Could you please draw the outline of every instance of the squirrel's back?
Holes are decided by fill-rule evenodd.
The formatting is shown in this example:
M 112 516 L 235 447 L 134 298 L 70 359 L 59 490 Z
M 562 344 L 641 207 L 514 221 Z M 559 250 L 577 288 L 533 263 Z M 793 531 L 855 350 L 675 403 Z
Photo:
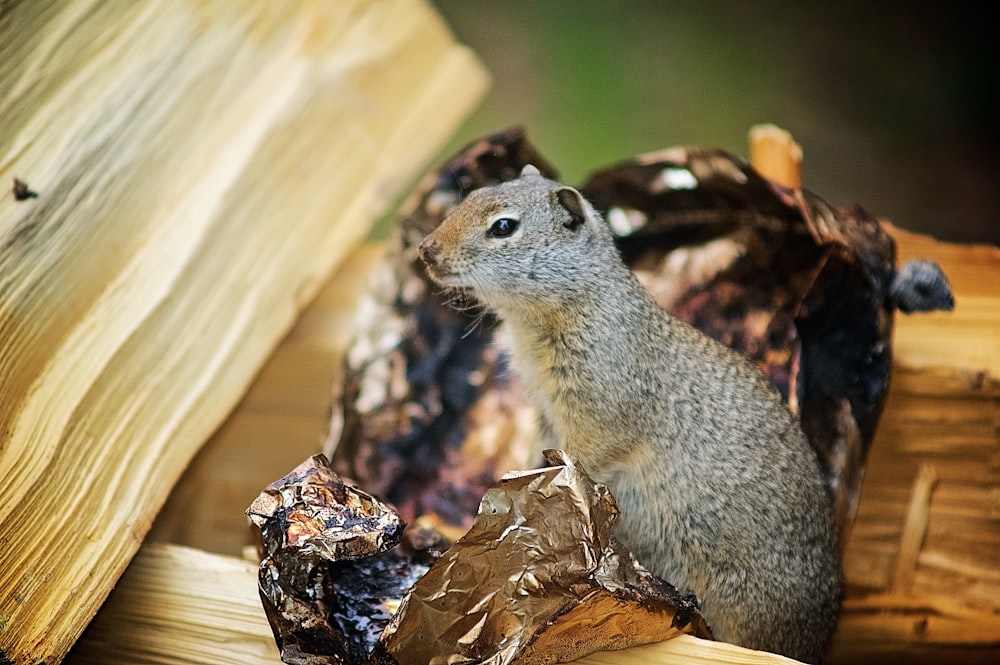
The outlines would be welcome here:
M 473 192 L 420 247 L 431 276 L 444 285 L 471 290 L 504 319 L 510 330 L 513 364 L 538 406 L 541 434 L 551 446 L 565 449 L 591 476 L 609 485 L 622 512 L 616 532 L 645 566 L 682 590 L 695 592 L 716 638 L 813 662 L 820 660 L 839 610 L 840 574 L 836 533 L 828 496 L 816 458 L 798 424 L 765 378 L 744 358 L 664 313 L 621 261 L 607 225 L 578 192 L 530 172 L 518 180 Z

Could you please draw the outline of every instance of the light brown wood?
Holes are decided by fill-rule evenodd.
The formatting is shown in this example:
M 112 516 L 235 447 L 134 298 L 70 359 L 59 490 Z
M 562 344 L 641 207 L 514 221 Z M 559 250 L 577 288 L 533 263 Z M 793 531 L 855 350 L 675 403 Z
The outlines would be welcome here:
M 798 188 L 802 186 L 802 169 L 803 153 L 801 148 L 789 132 L 772 124 L 761 124 L 751 128 L 749 132 L 750 160 L 756 170 L 766 177 L 788 188 Z
M 573 662 L 582 665 L 634 665 L 640 663 L 656 665 L 788 665 L 800 662 L 782 656 L 748 649 L 725 643 L 711 641 L 688 635 L 681 635 L 666 641 L 615 652 L 599 652 Z
M 110 599 L 101 609 L 65 662 L 74 665 L 106 665 L 110 663 L 200 665 L 277 665 L 281 663 L 270 627 L 261 609 L 256 587 L 257 566 L 249 562 L 175 545 L 152 544 L 143 547 L 133 560 Z
M 956 299 L 955 311 L 896 317 L 893 377 L 888 402 L 871 450 L 857 518 L 848 541 L 844 561 L 848 592 L 834 644 L 832 662 L 875 662 L 890 657 L 896 662 L 994 663 L 1000 656 L 1000 514 L 995 509 L 1000 477 L 1000 248 L 947 244 L 886 225 L 898 242 L 899 261 L 925 257 L 939 262 L 951 282 Z
M 358 301 L 367 290 L 370 273 L 383 254 L 383 246 L 373 243 L 362 245 L 351 253 L 268 360 L 233 413 L 196 456 L 169 497 L 149 535 L 150 540 L 177 543 L 238 557 L 250 541 L 251 531 L 243 513 L 263 488 L 319 450 L 327 434 L 332 386 L 341 374 L 340 359 L 352 336 Z
M 459 46 L 426 2 L 403 0 L 322 2 L 246 0 L 111 2 L 107 0 L 60 0 L 0 5 L 0 89 L 0 183 L 21 178 L 39 197 L 20 201 L 0 195 L 0 543 L 0 662 L 57 663 L 94 614 L 138 547 L 162 502 L 192 456 L 229 413 L 275 345 L 339 263 L 410 183 L 485 90 L 486 75 L 469 51 Z
M 70 665 L 121 663 L 139 665 L 279 665 L 280 660 L 256 593 L 256 566 L 240 559 L 169 544 L 146 544 L 132 562 L 115 591 L 64 662 Z M 760 665 L 798 662 L 782 657 L 683 635 L 665 643 L 621 651 L 594 654 L 575 662 L 591 665 L 636 663 L 714 665 Z
M 929 518 L 931 494 L 937 481 L 937 475 L 932 465 L 923 462 L 918 470 L 912 486 L 910 502 L 906 513 L 902 535 L 890 587 L 891 594 L 907 594 L 911 591 L 916 571 L 917 562 L 926 534 Z

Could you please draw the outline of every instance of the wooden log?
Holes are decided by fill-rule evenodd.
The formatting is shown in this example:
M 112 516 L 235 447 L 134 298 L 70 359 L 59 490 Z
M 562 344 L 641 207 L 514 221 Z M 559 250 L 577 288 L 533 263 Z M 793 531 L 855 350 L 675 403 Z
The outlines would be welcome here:
M 647 663 L 651 665 L 791 665 L 801 662 L 786 657 L 765 652 L 752 650 L 726 643 L 706 640 L 689 635 L 681 635 L 666 641 L 615 652 L 599 652 L 575 661 L 579 665 L 629 665 L 637 663 Z
M 151 544 L 142 548 L 121 578 L 118 587 L 98 613 L 65 661 L 74 665 L 118 663 L 171 663 L 190 665 L 274 665 L 281 663 L 271 629 L 261 609 L 256 587 L 257 564 L 177 545 Z
M 457 44 L 434 12 L 417 0 L 310 2 L 237 1 L 116 3 L 105 0 L 51 0 L 0 5 L 0 89 L 0 181 L 23 184 L 0 198 L 0 543 L 0 663 L 57 663 L 89 621 L 138 547 L 168 492 L 194 453 L 229 413 L 262 363 L 325 279 L 410 183 L 485 90 L 486 76 L 471 53 Z
M 875 663 L 891 657 L 895 662 L 985 663 L 1000 660 L 1000 515 L 996 509 L 996 488 L 1000 486 L 1000 252 L 1000 247 L 951 245 L 888 226 L 897 241 L 900 261 L 928 257 L 941 263 L 957 298 L 954 312 L 897 317 L 892 387 L 870 455 L 858 515 L 846 548 L 844 561 L 848 592 L 831 655 L 831 663 Z

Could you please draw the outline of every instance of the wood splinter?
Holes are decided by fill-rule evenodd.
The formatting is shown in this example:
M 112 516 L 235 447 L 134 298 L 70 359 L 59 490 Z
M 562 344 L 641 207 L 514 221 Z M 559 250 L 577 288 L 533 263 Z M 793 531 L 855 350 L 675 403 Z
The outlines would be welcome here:
M 937 474 L 932 464 L 922 463 L 919 468 L 914 481 L 900 542 L 900 547 L 890 589 L 893 594 L 906 594 L 911 593 L 916 572 L 916 565 L 927 530 L 929 520 L 931 495 L 938 480 Z

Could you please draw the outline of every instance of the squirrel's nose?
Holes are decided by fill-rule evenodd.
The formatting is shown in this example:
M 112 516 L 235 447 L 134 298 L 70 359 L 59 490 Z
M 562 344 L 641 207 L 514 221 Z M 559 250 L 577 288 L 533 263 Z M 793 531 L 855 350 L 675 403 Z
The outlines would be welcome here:
M 418 248 L 418 254 L 425 264 L 432 268 L 437 266 L 439 253 L 440 251 L 437 245 L 427 239 L 425 239 Z

